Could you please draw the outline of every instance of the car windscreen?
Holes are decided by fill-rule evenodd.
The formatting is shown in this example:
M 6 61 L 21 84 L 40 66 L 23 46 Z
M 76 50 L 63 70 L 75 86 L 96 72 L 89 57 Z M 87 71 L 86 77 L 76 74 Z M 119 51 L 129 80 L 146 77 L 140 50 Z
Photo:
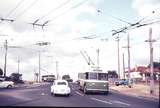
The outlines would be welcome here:
M 57 82 L 57 85 L 67 85 L 66 82 Z

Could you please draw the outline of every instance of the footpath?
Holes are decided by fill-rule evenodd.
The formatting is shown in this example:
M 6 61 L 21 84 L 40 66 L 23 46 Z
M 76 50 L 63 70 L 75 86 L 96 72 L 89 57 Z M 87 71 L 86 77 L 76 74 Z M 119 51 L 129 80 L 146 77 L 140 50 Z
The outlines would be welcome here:
M 145 83 L 140 83 L 138 84 L 133 84 L 131 88 L 130 88 L 126 85 L 122 85 L 116 86 L 112 84 L 111 86 L 110 84 L 110 89 L 114 92 L 122 93 L 123 94 L 137 97 L 146 99 L 150 100 L 159 101 L 160 93 L 160 88 L 159 83 L 155 84 L 155 93 L 151 95 L 150 92 L 150 87 L 149 83 L 147 86 Z
M 37 87 L 41 85 L 46 84 L 44 83 L 32 82 L 26 82 L 23 84 L 16 84 L 15 86 L 16 88 L 23 87 L 29 88 L 36 87 Z

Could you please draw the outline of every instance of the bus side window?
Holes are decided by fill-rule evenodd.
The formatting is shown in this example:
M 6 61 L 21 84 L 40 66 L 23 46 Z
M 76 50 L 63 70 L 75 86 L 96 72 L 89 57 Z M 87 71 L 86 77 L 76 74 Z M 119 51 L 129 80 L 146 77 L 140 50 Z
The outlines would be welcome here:
M 87 72 L 85 75 L 85 79 L 89 79 L 89 76 Z

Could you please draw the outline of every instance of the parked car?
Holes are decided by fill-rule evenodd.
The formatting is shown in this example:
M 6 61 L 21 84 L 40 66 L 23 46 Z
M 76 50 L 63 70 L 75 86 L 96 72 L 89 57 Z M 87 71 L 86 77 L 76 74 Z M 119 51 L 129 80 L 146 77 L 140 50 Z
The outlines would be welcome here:
M 12 81 L 6 81 L 2 79 L 0 79 L 0 88 L 13 88 L 14 86 L 14 82 Z
M 53 83 L 52 87 L 51 85 L 51 95 L 55 95 L 53 96 L 60 95 L 64 95 L 69 96 L 71 92 L 71 90 L 69 86 L 67 81 L 65 80 L 55 80 Z
M 117 86 L 122 85 L 128 85 L 129 84 L 129 80 L 127 79 L 120 79 L 116 81 L 115 82 L 116 87 Z M 132 84 L 132 79 L 131 82 Z

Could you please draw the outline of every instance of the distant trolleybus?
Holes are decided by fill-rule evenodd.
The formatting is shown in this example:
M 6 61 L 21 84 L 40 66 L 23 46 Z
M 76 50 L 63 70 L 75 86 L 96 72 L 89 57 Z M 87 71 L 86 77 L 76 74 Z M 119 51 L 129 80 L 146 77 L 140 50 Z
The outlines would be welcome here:
M 83 73 L 78 73 L 78 81 L 79 89 L 81 90 L 86 94 L 89 92 L 96 92 L 100 93 L 98 92 L 104 92 L 102 93 L 108 94 L 109 90 L 108 74 L 109 73 L 99 72 L 85 72 Z
M 53 82 L 55 79 L 55 75 L 43 75 L 42 77 L 42 81 L 47 82 Z

